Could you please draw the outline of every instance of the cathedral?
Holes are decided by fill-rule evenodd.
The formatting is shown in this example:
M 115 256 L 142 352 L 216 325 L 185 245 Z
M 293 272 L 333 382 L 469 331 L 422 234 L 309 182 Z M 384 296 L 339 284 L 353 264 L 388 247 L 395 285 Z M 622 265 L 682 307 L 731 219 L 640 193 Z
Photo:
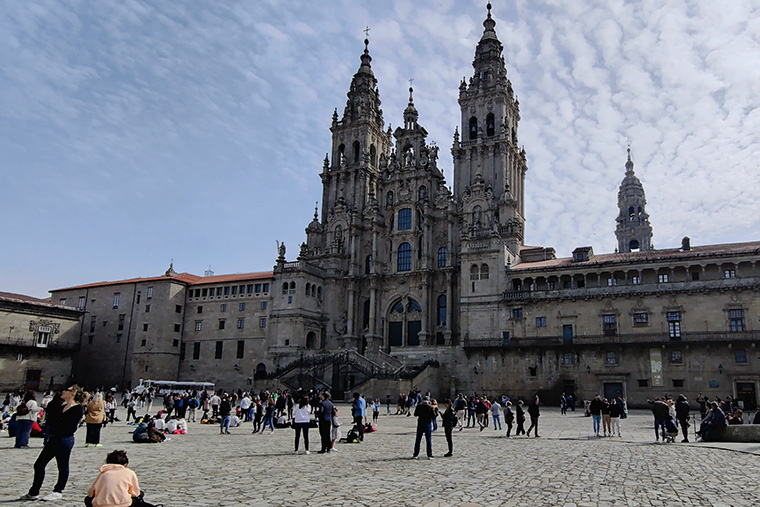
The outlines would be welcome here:
M 452 135 L 453 181 L 449 187 L 438 164 L 439 148 L 428 139 L 410 87 L 402 124 L 394 130 L 386 127 L 367 39 L 343 107 L 332 114 L 332 144 L 321 168 L 322 198 L 294 260 L 282 245 L 273 271 L 237 275 L 199 276 L 168 270 L 163 276 L 84 285 L 51 291 L 54 301 L 77 301 L 83 321 L 74 375 L 85 384 L 136 384 L 140 378 L 214 381 L 223 388 L 329 388 L 338 399 L 356 390 L 381 398 L 416 387 L 445 398 L 459 392 L 529 396 L 538 391 L 550 403 L 564 392 L 586 400 L 597 394 L 628 397 L 630 406 L 643 405 L 645 398 L 678 391 L 694 397 L 699 392 L 736 396 L 748 409 L 757 406 L 759 332 L 752 327 L 760 312 L 760 242 L 692 246 L 686 237 L 679 248 L 654 250 L 643 184 L 635 174 L 630 148 L 621 173 L 615 233 L 618 246 L 614 253 L 596 255 L 590 246 L 578 246 L 570 258 L 558 258 L 551 247 L 525 245 L 524 195 L 528 156 L 519 143 L 520 106 L 510 81 L 489 4 L 482 37 L 475 48 L 472 75 L 459 84 L 460 125 Z

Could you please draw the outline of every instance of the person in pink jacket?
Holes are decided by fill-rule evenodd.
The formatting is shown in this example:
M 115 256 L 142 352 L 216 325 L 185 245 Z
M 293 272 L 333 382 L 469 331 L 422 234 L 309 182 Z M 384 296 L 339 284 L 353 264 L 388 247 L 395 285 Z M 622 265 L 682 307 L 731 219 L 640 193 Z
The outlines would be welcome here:
M 127 468 L 128 460 L 126 450 L 115 450 L 107 455 L 106 464 L 100 467 L 100 472 L 88 492 L 88 496 L 85 500 L 85 505 L 92 507 L 126 507 L 134 505 L 142 505 L 142 496 L 136 474 L 131 470 Z

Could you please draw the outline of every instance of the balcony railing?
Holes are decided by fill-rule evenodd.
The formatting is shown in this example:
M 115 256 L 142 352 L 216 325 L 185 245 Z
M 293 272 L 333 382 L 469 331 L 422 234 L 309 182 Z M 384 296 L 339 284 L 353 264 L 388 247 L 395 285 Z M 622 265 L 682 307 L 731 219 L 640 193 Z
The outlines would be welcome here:
M 37 343 L 34 339 L 24 338 L 0 337 L 0 346 L 30 348 L 40 349 L 63 350 L 75 351 L 79 349 L 79 342 L 60 341 L 54 340 L 44 345 L 37 344 Z
M 670 337 L 668 333 L 650 333 L 606 335 L 578 335 L 571 338 L 561 336 L 531 337 L 512 337 L 507 340 L 500 338 L 465 338 L 462 345 L 466 349 L 491 349 L 496 348 L 503 349 L 521 347 L 533 347 L 542 346 L 555 347 L 560 346 L 564 347 L 575 346 L 616 344 L 706 343 L 760 341 L 760 331 L 742 331 L 740 332 L 682 332 L 680 337 Z

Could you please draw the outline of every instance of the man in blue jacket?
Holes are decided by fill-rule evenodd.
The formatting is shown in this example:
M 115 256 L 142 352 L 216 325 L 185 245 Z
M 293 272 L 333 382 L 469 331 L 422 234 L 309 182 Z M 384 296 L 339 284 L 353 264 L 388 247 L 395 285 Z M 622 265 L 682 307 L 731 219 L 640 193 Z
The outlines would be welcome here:
M 363 442 L 364 424 L 364 418 L 366 415 L 366 404 L 365 400 L 361 397 L 359 393 L 354 393 L 353 396 L 354 399 L 352 407 L 352 415 L 358 431 L 359 435 L 359 440 Z

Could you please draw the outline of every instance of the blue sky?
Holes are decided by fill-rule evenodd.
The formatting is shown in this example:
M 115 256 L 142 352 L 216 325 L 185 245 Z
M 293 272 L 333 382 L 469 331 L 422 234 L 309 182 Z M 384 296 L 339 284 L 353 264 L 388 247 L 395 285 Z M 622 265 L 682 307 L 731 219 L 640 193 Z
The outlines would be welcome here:
M 430 139 L 442 147 L 439 163 L 451 184 L 450 147 L 455 126 L 459 125 L 458 84 L 470 72 L 475 46 L 482 33 L 486 2 L 456 1 L 331 2 L 259 0 L 255 2 L 18 2 L 0 12 L 0 161 L 6 212 L 1 217 L 0 290 L 43 296 L 50 289 L 91 282 L 162 274 L 172 259 L 177 270 L 201 274 L 210 266 L 217 274 L 269 270 L 275 262 L 277 240 L 286 242 L 289 259 L 295 257 L 322 190 L 318 174 L 329 148 L 332 109 L 343 109 L 350 81 L 360 62 L 365 26 L 370 25 L 370 48 L 386 124 L 399 125 L 408 96 L 408 78 L 414 77 L 415 103 Z M 760 8 L 756 2 L 622 1 L 517 1 L 495 2 L 493 13 L 510 77 L 521 104 L 520 140 L 528 153 L 526 244 L 553 246 L 562 257 L 580 245 L 592 245 L 597 253 L 615 249 L 616 193 L 624 172 L 626 138 L 631 138 L 635 169 L 645 186 L 656 248 L 675 247 L 686 234 L 695 245 L 760 239 L 760 170 Z

